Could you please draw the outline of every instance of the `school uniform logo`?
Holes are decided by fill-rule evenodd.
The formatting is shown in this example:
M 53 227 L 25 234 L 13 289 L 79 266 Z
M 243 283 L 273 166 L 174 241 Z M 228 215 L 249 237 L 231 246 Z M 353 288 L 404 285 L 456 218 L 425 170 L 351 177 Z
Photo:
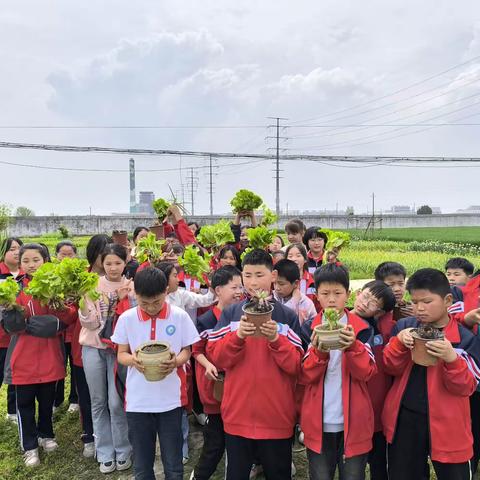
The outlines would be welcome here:
M 383 336 L 380 334 L 378 334 L 374 336 L 373 341 L 373 345 L 376 346 L 380 346 L 384 344 Z
M 171 336 L 175 333 L 176 329 L 177 328 L 173 325 L 169 325 L 166 327 L 166 331 L 167 335 Z

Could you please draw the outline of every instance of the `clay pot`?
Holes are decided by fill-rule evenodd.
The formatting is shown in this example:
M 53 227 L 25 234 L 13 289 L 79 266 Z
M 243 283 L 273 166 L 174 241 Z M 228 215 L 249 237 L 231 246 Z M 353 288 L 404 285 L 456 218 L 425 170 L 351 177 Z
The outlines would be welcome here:
M 223 397 L 224 387 L 224 381 L 225 375 L 222 371 L 218 373 L 218 378 L 215 382 L 213 388 L 213 397 L 219 402 L 221 402 Z
M 257 313 L 249 311 L 253 303 L 247 303 L 242 306 L 242 310 L 248 321 L 252 323 L 256 326 L 256 331 L 252 338 L 257 338 L 264 337 L 260 331 L 259 327 L 263 324 L 267 322 L 271 319 L 273 310 L 273 304 L 269 312 L 261 313 Z
M 113 243 L 122 245 L 123 246 L 128 246 L 128 235 L 127 231 L 123 230 L 114 230 L 112 234 Z
M 162 225 L 152 225 L 154 226 L 150 226 L 149 229 L 151 232 L 155 234 L 157 240 L 161 240 L 166 238 L 165 237 L 164 226 Z
M 434 339 L 430 338 L 428 339 L 420 337 L 417 332 L 413 331 L 411 333 L 414 339 L 414 345 L 411 351 L 412 361 L 416 364 L 424 366 L 431 366 L 436 365 L 438 361 L 437 357 L 430 355 L 427 350 L 426 343 L 430 341 L 439 340 L 444 337 Z
M 145 367 L 144 375 L 146 380 L 151 382 L 163 380 L 167 376 L 160 372 L 160 364 L 170 359 L 172 355 L 169 343 L 161 341 L 151 341 L 141 344 L 136 350 L 137 358 L 142 362 Z
M 324 351 L 337 350 L 343 347 L 340 342 L 340 331 L 345 327 L 343 326 L 334 330 L 330 330 L 327 325 L 320 324 L 314 327 L 315 341 L 315 346 L 321 344 L 321 350 Z

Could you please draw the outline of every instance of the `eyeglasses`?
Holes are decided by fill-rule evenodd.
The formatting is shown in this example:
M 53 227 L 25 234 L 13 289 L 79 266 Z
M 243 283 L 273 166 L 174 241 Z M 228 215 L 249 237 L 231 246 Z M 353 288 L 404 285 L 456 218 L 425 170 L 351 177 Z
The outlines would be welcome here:
M 380 308 L 379 302 L 376 300 L 374 296 L 368 293 L 366 293 L 362 292 L 360 298 L 363 304 L 367 306 L 367 307 L 375 310 L 379 310 Z

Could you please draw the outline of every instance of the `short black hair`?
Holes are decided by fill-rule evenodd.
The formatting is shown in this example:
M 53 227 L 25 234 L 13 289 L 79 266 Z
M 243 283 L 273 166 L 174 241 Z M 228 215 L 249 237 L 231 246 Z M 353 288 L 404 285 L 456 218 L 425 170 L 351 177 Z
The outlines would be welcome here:
M 112 243 L 112 238 L 105 234 L 98 234 L 91 237 L 86 247 L 86 256 L 90 266 L 94 265 L 97 259 L 102 253 L 105 249 L 106 245 Z
M 282 247 L 282 249 L 285 245 L 285 243 L 283 237 L 280 235 L 275 235 L 274 239 L 277 238 L 280 240 Z
M 101 256 L 102 265 L 105 259 L 107 255 L 115 255 L 120 258 L 121 258 L 126 264 L 128 255 L 126 247 L 122 245 L 114 243 L 111 243 L 106 245 L 101 255 Z
M 328 239 L 327 235 L 323 232 L 319 231 L 321 227 L 309 227 L 303 236 L 303 242 L 308 249 L 308 242 L 313 239 L 316 238 L 320 238 L 324 240 L 326 246 Z
M 410 294 L 415 290 L 427 290 L 435 294 L 439 295 L 443 298 L 447 295 L 451 293 L 451 287 L 445 273 L 439 270 L 431 268 L 425 268 L 418 270 L 408 279 L 406 287 Z
M 271 253 L 272 258 L 278 257 L 281 256 L 283 260 L 284 258 L 285 260 L 285 252 L 282 250 L 278 250 L 276 251 Z M 298 271 L 298 268 L 297 269 Z
M 224 258 L 224 257 L 227 252 L 231 252 L 236 262 L 236 268 L 240 270 L 241 270 L 241 260 L 240 255 L 237 249 L 234 245 L 228 244 L 224 246 L 223 246 L 219 252 L 218 257 L 220 259 Z
M 136 274 L 134 280 L 134 289 L 136 294 L 146 297 L 153 297 L 165 293 L 167 288 L 168 283 L 164 273 L 156 267 L 146 267 Z
M 349 275 L 348 271 L 345 266 L 328 263 L 329 264 L 322 265 L 315 271 L 314 276 L 315 287 L 318 291 L 319 286 L 323 283 L 336 283 L 340 284 L 344 287 L 347 292 L 349 291 Z
M 150 231 L 148 227 L 144 226 L 139 226 L 135 228 L 133 232 L 133 239 L 134 243 L 140 233 L 145 230 L 145 231 L 149 232 Z
M 273 270 L 273 263 L 271 255 L 264 250 L 260 249 L 254 249 L 244 255 L 242 267 L 245 267 L 245 265 L 263 265 L 271 271 Z
M 45 246 L 39 243 L 28 243 L 22 245 L 19 252 L 19 261 L 21 261 L 23 254 L 28 250 L 35 250 L 39 252 L 45 262 L 51 261 L 50 260 L 50 256 L 48 251 L 49 250 L 45 248 Z
M 4 239 L 0 248 L 0 252 L 4 253 L 3 254 L 0 258 L 1 262 L 2 260 L 3 262 L 5 253 L 9 251 L 11 247 L 13 242 L 16 242 L 20 247 L 23 245 L 23 241 L 20 238 L 16 237 L 9 237 L 5 239 Z
M 211 282 L 211 288 L 214 289 L 220 286 L 225 286 L 237 276 L 241 278 L 241 272 L 236 267 L 229 265 L 222 267 L 215 271 L 212 277 Z
M 60 242 L 56 244 L 55 250 L 56 254 L 58 254 L 61 248 L 65 246 L 71 247 L 73 249 L 74 253 L 77 253 L 77 248 L 71 241 L 65 240 Z
M 297 264 L 291 260 L 286 259 L 282 259 L 277 262 L 274 266 L 274 271 L 278 271 L 278 277 L 286 279 L 289 283 L 293 284 L 298 280 L 300 280 L 300 273 Z
M 46 257 L 45 261 L 47 262 L 51 262 L 51 257 L 50 252 L 48 247 L 45 243 L 39 242 L 37 243 L 41 246 L 42 246 L 46 254 Z
M 375 280 L 370 282 L 369 282 L 362 287 L 362 291 L 368 289 L 374 297 L 378 300 L 383 302 L 382 310 L 385 312 L 389 312 L 393 310 L 396 304 L 395 296 L 391 288 L 386 284 L 383 281 Z
M 155 264 L 155 268 L 156 268 L 163 272 L 168 282 L 170 275 L 172 271 L 175 267 L 175 264 L 171 262 L 165 261 Z
M 375 280 L 384 281 L 387 276 L 394 275 L 400 275 L 406 278 L 407 274 L 405 267 L 399 263 L 395 262 L 384 262 L 379 264 L 375 270 L 374 274 Z
M 284 229 L 286 233 L 297 234 L 301 233 L 303 235 L 306 229 L 306 227 L 302 220 L 301 220 L 297 218 L 291 220 L 287 222 L 284 228 Z
M 474 266 L 470 261 L 465 258 L 461 257 L 453 257 L 455 258 L 451 258 L 446 262 L 445 269 L 445 270 L 450 269 L 460 269 L 464 271 L 467 275 L 472 275 L 474 271 Z
M 181 244 L 177 242 L 174 242 L 171 247 L 171 251 L 177 255 L 181 255 L 184 253 L 185 249 L 185 247 Z

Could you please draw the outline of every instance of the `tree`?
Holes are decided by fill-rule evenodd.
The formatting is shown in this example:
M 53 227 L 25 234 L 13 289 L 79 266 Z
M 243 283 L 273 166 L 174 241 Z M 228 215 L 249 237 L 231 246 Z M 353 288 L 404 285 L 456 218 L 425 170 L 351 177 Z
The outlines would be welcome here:
M 347 206 L 346 209 L 346 215 L 354 215 L 354 207 L 352 206 Z
M 8 227 L 11 219 L 10 216 L 11 212 L 9 207 L 6 205 L 0 204 L 0 260 L 3 260 L 5 252 L 6 246 L 6 241 L 8 233 Z
M 417 214 L 420 215 L 424 215 L 433 214 L 432 209 L 431 207 L 427 205 L 423 205 L 417 210 Z
M 24 206 L 20 206 L 16 209 L 15 214 L 15 216 L 22 217 L 30 217 L 35 216 L 35 215 L 34 211 Z

